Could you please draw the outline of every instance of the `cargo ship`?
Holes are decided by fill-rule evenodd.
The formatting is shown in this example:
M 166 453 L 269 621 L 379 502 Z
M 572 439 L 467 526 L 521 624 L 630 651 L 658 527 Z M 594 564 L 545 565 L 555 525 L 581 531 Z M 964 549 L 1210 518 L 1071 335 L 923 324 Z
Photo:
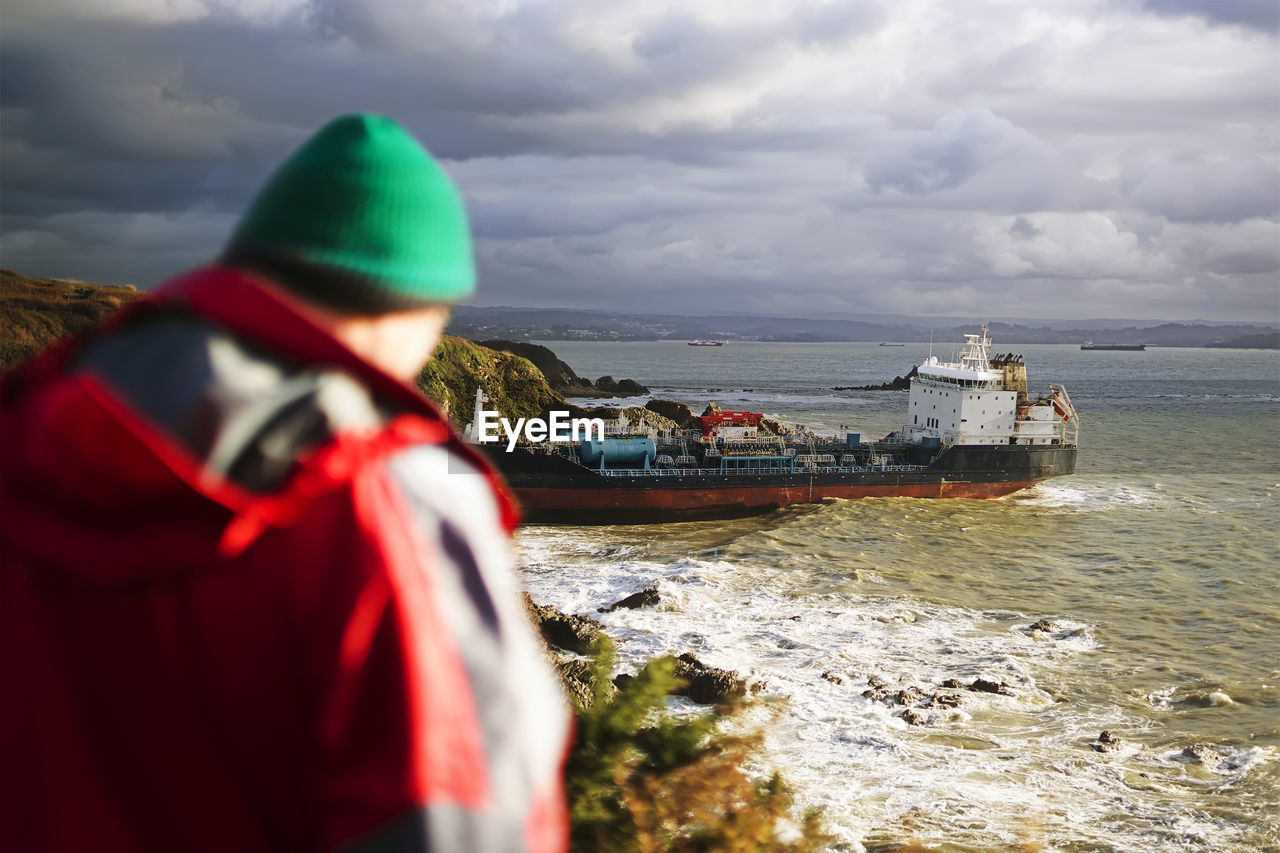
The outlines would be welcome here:
M 877 440 L 863 441 L 858 433 L 802 439 L 765 433 L 760 412 L 708 411 L 696 429 L 636 432 L 621 423 L 609 434 L 577 441 L 478 445 L 504 475 L 530 523 L 573 524 L 628 524 L 725 518 L 766 513 L 788 505 L 865 497 L 996 498 L 1074 471 L 1080 421 L 1065 388 L 1055 384 L 1033 399 L 1027 392 L 1026 367 L 1020 355 L 989 356 L 991 342 L 985 326 L 980 335 L 968 335 L 959 362 L 942 362 L 932 355 L 918 367 L 910 385 L 904 426 Z M 483 398 L 478 392 L 477 423 Z
M 1080 347 L 1081 350 L 1090 351 L 1145 351 L 1145 344 L 1118 344 L 1114 343 L 1106 344 L 1096 344 L 1087 340 Z

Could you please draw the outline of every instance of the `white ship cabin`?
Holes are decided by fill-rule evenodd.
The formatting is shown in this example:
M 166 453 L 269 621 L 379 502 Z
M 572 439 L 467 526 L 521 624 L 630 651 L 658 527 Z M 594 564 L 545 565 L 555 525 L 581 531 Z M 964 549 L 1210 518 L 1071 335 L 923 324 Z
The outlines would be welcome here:
M 1025 366 L 1018 356 L 1001 356 L 993 365 L 989 353 L 991 344 L 985 325 L 981 334 L 968 334 L 959 362 L 942 362 L 934 355 L 917 368 L 917 375 L 911 382 L 908 409 L 908 421 L 902 433 L 910 440 L 937 439 L 942 445 L 1057 444 L 1068 440 L 1064 427 L 1075 415 L 1063 389 L 1055 388 L 1052 398 L 1028 403 Z

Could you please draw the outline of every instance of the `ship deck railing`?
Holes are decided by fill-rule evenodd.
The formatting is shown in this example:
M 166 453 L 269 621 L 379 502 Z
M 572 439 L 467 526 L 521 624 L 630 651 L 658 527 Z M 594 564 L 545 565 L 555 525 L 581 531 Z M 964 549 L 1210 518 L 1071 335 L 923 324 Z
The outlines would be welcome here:
M 632 469 L 592 469 L 597 473 L 606 477 L 674 477 L 697 476 L 728 477 L 809 474 L 854 474 L 892 472 L 916 472 L 926 470 L 928 466 L 913 465 L 890 464 L 869 466 L 825 466 L 819 467 L 797 466 L 796 470 L 762 470 L 754 469 L 732 470 L 722 470 L 718 468 L 668 468 Z

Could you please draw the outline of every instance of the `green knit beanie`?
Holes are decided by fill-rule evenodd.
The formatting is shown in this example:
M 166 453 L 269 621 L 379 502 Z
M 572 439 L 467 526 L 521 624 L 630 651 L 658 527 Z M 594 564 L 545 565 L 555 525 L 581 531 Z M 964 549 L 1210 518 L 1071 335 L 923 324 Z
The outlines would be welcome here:
M 389 117 L 355 114 L 339 117 L 322 128 L 287 159 L 265 185 L 237 227 L 223 256 L 226 262 L 256 268 L 274 276 L 284 287 L 330 307 L 356 314 L 375 314 L 430 304 L 454 302 L 475 292 L 475 271 L 466 214 L 459 194 L 445 173 L 407 130 Z

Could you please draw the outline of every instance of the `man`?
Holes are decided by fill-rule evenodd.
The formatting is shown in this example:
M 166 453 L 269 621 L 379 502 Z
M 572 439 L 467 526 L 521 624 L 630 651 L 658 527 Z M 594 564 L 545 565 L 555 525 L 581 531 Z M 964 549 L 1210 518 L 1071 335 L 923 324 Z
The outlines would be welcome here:
M 57 346 L 0 383 L 0 849 L 8 851 L 265 851 L 269 850 L 562 851 L 568 835 L 559 776 L 568 731 L 563 704 L 517 601 L 506 542 L 516 514 L 499 481 L 409 384 L 436 344 L 451 303 L 473 292 L 474 270 L 465 212 L 452 183 L 410 134 L 388 118 L 353 114 L 326 125 L 279 168 L 239 224 L 220 263 L 177 278 L 86 337 Z

